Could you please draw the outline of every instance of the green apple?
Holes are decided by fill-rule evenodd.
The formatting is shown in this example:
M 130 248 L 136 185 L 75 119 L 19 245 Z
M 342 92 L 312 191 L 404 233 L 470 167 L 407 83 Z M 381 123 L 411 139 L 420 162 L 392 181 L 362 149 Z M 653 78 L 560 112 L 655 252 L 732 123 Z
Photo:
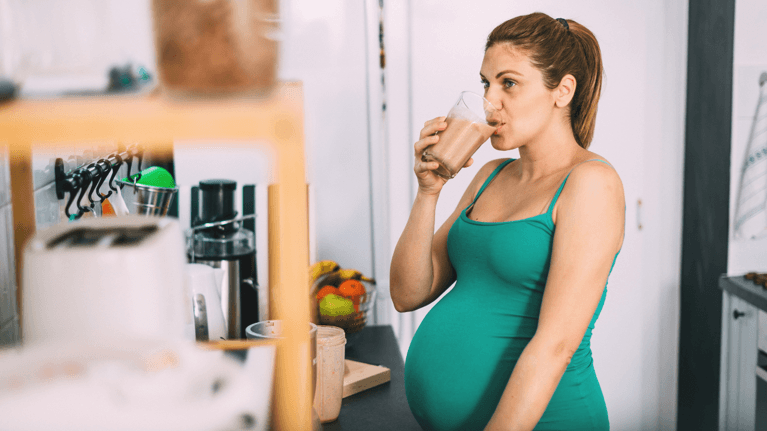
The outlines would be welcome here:
M 320 313 L 325 316 L 342 316 L 351 314 L 355 312 L 353 301 L 335 294 L 328 294 L 320 301 L 319 305 Z

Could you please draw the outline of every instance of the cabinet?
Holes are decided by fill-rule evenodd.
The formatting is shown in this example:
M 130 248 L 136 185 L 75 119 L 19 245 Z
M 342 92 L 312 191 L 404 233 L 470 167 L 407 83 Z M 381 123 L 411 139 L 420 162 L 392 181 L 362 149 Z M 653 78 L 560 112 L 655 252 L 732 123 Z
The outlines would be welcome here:
M 722 276 L 718 284 L 723 291 L 720 380 L 719 430 L 724 431 L 755 430 L 759 420 L 763 406 L 758 406 L 757 383 L 763 386 L 762 379 L 767 379 L 767 372 L 758 366 L 759 352 L 759 330 L 760 310 L 767 310 L 767 292 L 760 287 L 742 277 L 729 277 Z
M 309 315 L 306 293 L 308 289 L 308 225 L 303 126 L 303 95 L 301 83 L 279 83 L 270 96 L 260 99 L 219 99 L 171 100 L 158 94 L 139 96 L 113 96 L 43 100 L 18 100 L 0 105 L 0 142 L 9 143 L 11 159 L 11 186 L 18 287 L 21 270 L 23 245 L 35 230 L 31 151 L 32 144 L 103 142 L 140 143 L 161 152 L 171 150 L 173 140 L 205 139 L 218 142 L 227 141 L 229 145 L 257 145 L 272 156 L 276 183 L 269 186 L 269 232 L 268 236 L 270 315 L 286 321 L 285 330 L 289 340 L 278 346 L 278 361 L 275 373 L 274 423 L 281 429 L 308 429 L 311 417 L 310 381 L 301 381 L 300 374 L 292 371 L 309 365 L 308 336 L 304 327 Z M 18 289 L 18 313 L 23 314 L 23 290 Z
M 751 304 L 727 292 L 723 292 L 723 303 L 720 378 L 720 402 L 719 427 L 720 431 L 754 430 L 755 426 L 756 392 L 757 326 L 757 316 L 758 310 Z

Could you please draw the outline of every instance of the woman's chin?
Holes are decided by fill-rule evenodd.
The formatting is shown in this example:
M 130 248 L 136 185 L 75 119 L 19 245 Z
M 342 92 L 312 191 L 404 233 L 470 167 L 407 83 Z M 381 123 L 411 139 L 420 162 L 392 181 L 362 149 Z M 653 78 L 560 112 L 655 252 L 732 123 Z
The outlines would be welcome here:
M 495 149 L 500 151 L 504 151 L 517 148 L 513 146 L 513 143 L 506 139 L 501 135 L 492 135 L 490 139 L 491 146 Z

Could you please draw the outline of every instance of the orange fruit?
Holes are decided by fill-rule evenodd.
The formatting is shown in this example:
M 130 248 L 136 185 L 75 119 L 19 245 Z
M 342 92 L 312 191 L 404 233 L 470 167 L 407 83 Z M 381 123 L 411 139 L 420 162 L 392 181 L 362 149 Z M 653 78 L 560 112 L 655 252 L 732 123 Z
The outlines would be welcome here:
M 363 295 L 365 295 L 366 291 L 365 287 L 359 280 L 350 279 L 341 283 L 338 289 L 339 293 L 343 296 L 352 300 L 354 305 L 355 313 L 360 311 L 359 305 L 361 301 Z
M 351 279 L 345 281 L 340 284 L 338 290 L 342 296 L 349 298 L 360 297 L 366 293 L 364 285 L 358 280 Z
M 317 300 L 322 300 L 325 296 L 329 294 L 333 294 L 341 296 L 339 292 L 339 289 L 333 286 L 327 285 L 326 285 L 319 290 L 316 295 Z

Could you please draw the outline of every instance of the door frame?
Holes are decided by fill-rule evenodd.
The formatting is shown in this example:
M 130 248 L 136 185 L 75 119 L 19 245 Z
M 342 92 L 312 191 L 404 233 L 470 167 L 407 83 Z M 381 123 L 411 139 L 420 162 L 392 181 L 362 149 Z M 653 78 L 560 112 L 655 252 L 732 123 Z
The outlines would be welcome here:
M 727 261 L 729 238 L 729 210 L 730 168 L 735 7 L 735 0 L 703 0 L 689 2 L 688 35 L 687 90 L 684 171 L 682 259 L 680 287 L 680 316 L 677 426 L 679 430 L 716 430 L 719 423 L 719 400 L 722 296 L 717 284 L 720 275 L 727 272 Z

